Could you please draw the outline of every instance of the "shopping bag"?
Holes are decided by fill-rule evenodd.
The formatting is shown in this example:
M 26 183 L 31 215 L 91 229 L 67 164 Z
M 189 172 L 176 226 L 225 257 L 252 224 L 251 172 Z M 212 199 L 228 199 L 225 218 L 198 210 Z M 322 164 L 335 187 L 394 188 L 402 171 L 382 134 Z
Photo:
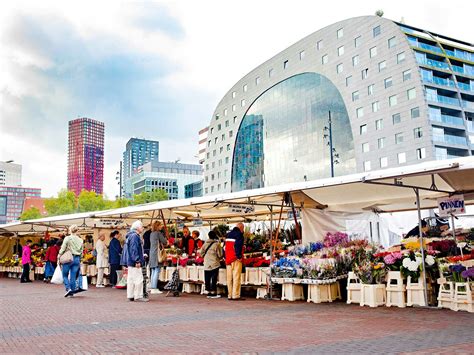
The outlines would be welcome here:
M 82 289 L 84 290 L 88 290 L 88 283 L 87 276 L 85 275 L 80 276 L 82 277 Z
M 51 280 L 51 283 L 56 284 L 62 284 L 63 282 L 63 278 L 62 271 L 59 265 L 58 264 L 54 272 L 53 276 Z

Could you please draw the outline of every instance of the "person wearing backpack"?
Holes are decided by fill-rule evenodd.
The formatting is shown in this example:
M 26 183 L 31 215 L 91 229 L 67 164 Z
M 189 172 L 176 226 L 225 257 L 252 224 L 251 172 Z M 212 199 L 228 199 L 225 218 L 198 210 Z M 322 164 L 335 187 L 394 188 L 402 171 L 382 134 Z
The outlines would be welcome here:
M 204 258 L 205 286 L 208 293 L 207 298 L 220 298 L 221 296 L 217 294 L 217 281 L 219 270 L 220 265 L 220 261 L 223 256 L 223 252 L 217 234 L 211 230 L 208 234 L 209 238 L 204 244 L 200 250 L 200 255 Z

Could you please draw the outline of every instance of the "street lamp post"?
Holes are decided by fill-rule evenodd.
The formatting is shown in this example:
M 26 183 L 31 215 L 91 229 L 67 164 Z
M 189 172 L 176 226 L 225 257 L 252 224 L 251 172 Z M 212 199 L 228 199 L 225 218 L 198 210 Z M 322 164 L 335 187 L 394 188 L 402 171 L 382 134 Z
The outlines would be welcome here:
M 337 150 L 333 147 L 332 130 L 332 126 L 331 111 L 329 111 L 328 114 L 328 126 L 324 126 L 324 138 L 328 138 L 328 144 L 329 148 L 331 177 L 334 177 L 334 165 L 339 163 L 339 154 L 335 151 Z
M 122 161 L 120 161 L 120 168 L 118 172 L 116 172 L 116 180 L 118 180 L 119 189 L 119 198 L 122 199 Z

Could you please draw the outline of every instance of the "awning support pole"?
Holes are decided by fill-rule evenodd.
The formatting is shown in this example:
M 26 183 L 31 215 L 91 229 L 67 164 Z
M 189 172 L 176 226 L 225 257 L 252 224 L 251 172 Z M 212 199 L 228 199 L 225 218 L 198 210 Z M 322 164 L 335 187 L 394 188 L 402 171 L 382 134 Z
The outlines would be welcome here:
M 421 262 L 422 269 L 422 273 L 424 289 L 424 295 L 425 305 L 428 306 L 427 284 L 426 277 L 425 258 L 424 247 L 424 243 L 422 227 L 421 210 L 420 203 L 419 190 L 415 187 L 414 190 L 416 197 L 417 212 L 418 214 L 419 234 L 420 246 L 422 257 L 422 264 Z
M 276 231 L 276 234 L 275 241 L 277 241 L 279 236 L 280 226 L 280 225 L 282 214 L 284 203 L 284 199 L 282 199 L 282 202 L 280 211 L 279 216 L 278 223 Z
M 270 275 L 269 284 L 269 292 L 270 296 L 269 299 L 272 300 L 273 298 L 272 276 L 273 254 L 273 206 L 269 206 L 270 214 L 270 270 L 269 277 Z

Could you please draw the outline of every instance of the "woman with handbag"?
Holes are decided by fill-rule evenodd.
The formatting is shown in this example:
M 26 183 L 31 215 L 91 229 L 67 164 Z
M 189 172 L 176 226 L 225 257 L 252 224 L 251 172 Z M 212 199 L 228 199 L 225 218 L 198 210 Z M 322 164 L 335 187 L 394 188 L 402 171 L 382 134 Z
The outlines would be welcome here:
M 217 281 L 219 270 L 221 260 L 223 256 L 223 252 L 217 234 L 211 230 L 208 234 L 209 238 L 204 244 L 200 250 L 200 254 L 204 259 L 205 287 L 208 292 L 207 298 L 220 298 L 221 296 L 217 294 Z
M 62 271 L 66 292 L 64 297 L 72 296 L 73 294 L 77 292 L 76 282 L 80 267 L 80 262 L 83 250 L 83 240 L 77 235 L 78 227 L 72 224 L 69 228 L 69 235 L 65 237 L 58 255 L 59 261 L 62 265 Z
M 165 237 L 161 232 L 162 226 L 161 222 L 155 221 L 152 226 L 152 232 L 150 236 L 150 249 L 149 264 L 151 272 L 151 294 L 158 294 L 163 293 L 158 289 L 158 285 L 160 269 L 166 259 L 166 254 L 164 250 L 168 243 Z

